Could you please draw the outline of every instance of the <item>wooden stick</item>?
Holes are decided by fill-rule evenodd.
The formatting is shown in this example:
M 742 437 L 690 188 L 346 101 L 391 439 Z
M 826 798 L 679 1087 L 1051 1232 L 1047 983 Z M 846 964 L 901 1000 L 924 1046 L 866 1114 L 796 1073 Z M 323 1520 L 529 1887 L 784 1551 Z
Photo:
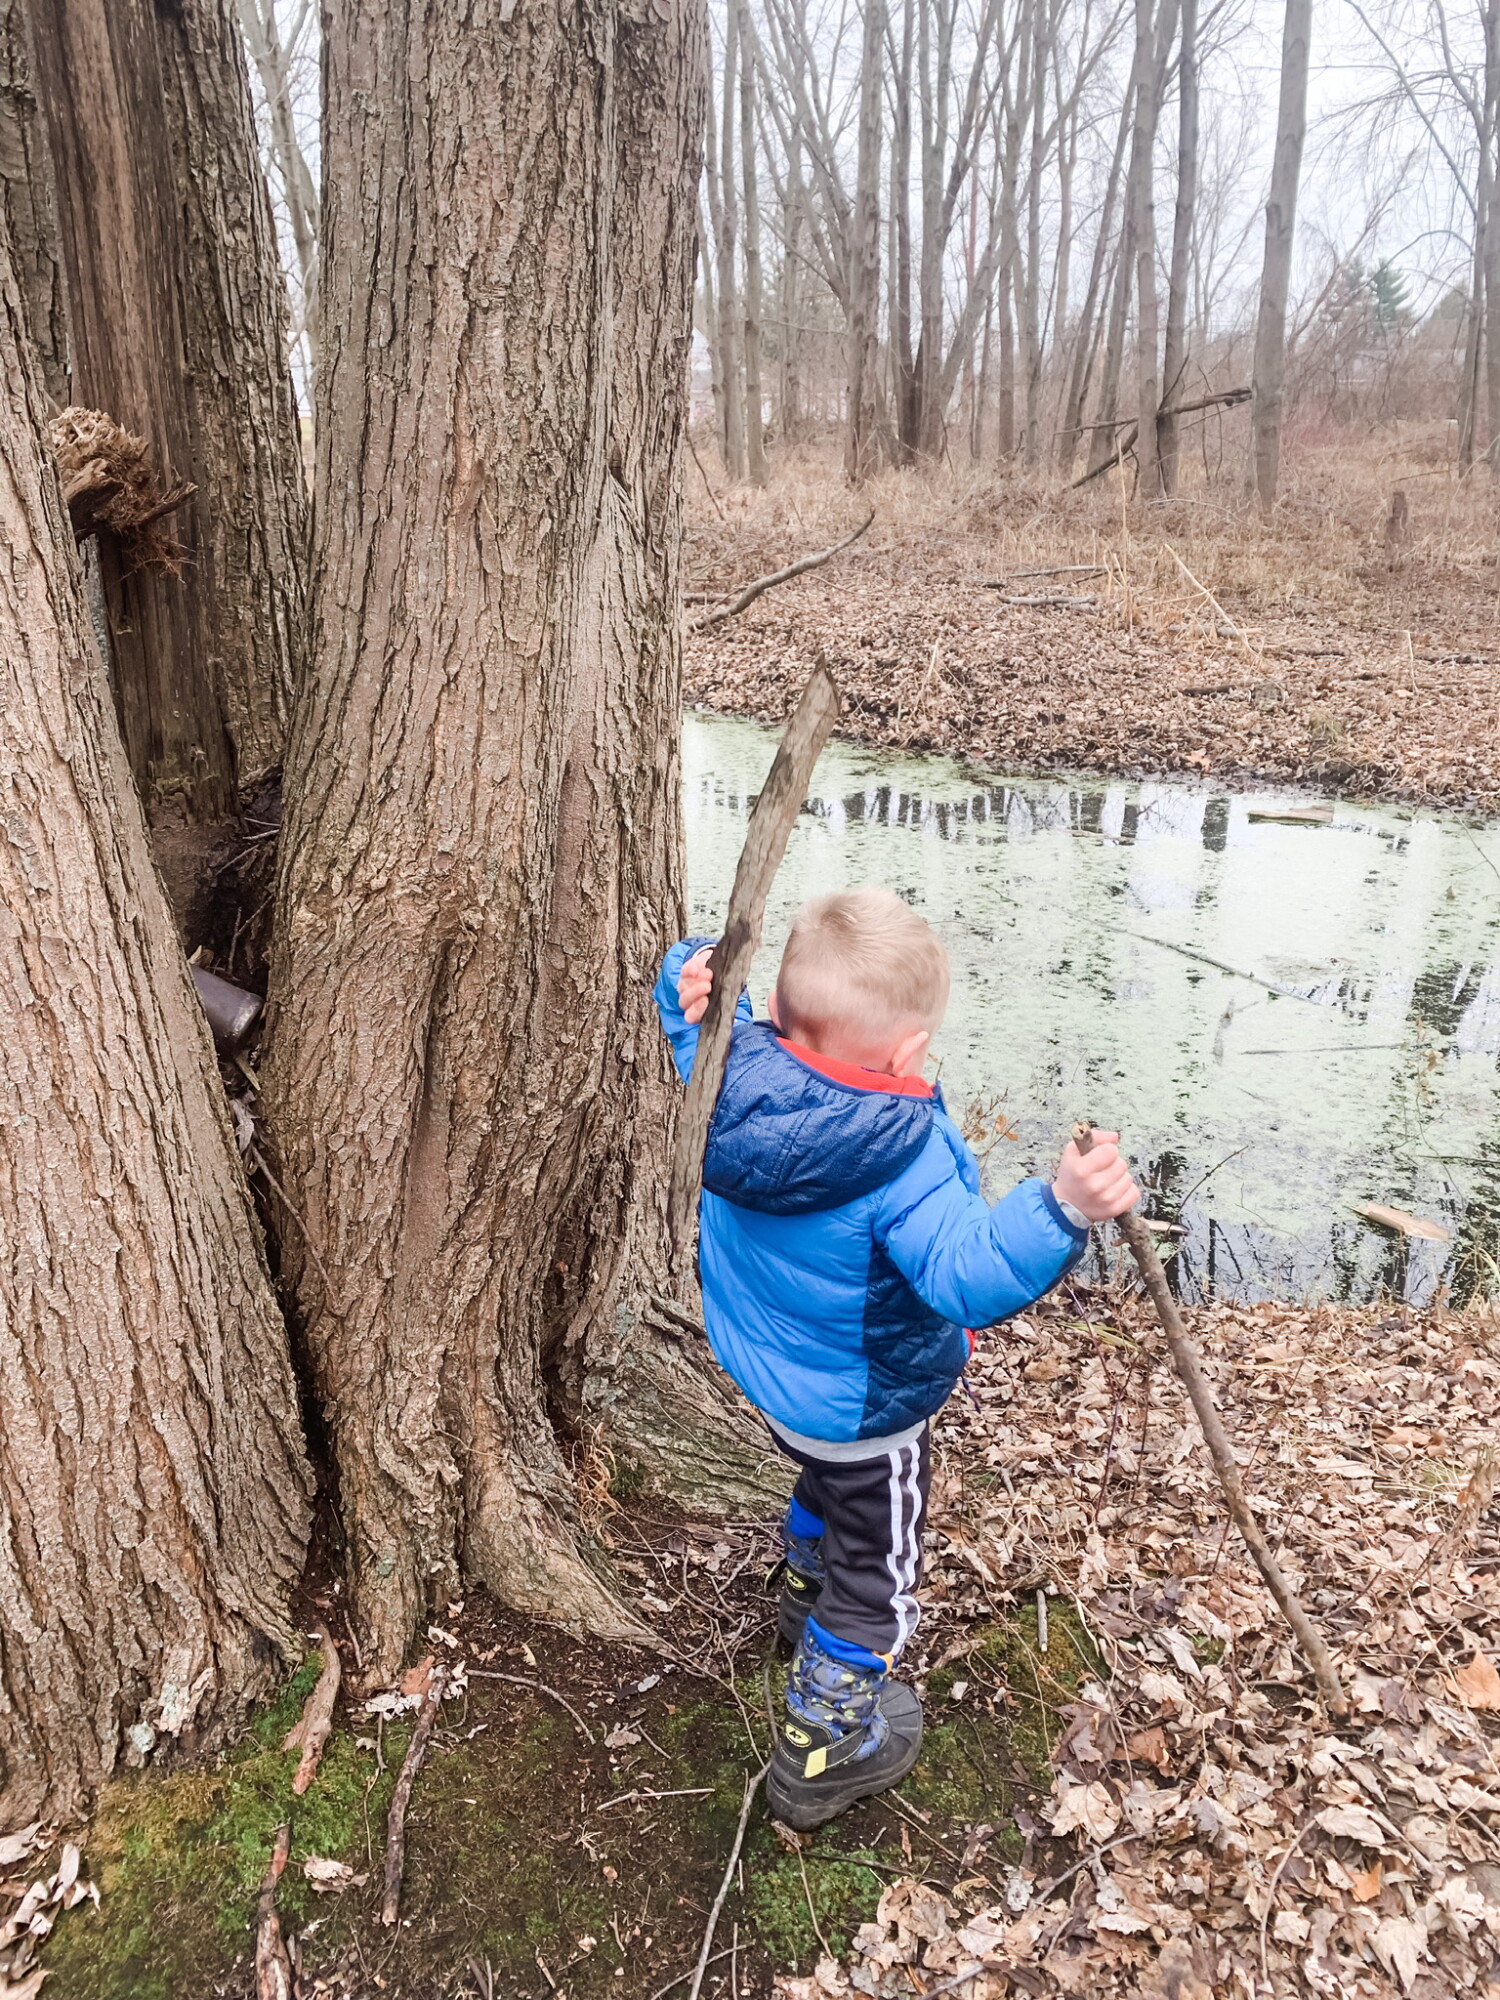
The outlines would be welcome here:
M 1348 1714 L 1348 1703 L 1327 1645 L 1283 1573 L 1249 1505 L 1233 1448 L 1196 1348 L 1184 1324 L 1143 1218 L 1132 1212 L 1115 1219 L 1130 1248 L 1165 1333 L 1170 1357 L 1192 1403 L 1222 1487 L 1229 1511 L 1275 1601 L 1281 1609 L 1311 1667 L 1330 1713 L 1336 1718 Z M 1074 1126 L 1072 1136 L 1081 1155 L 1093 1147 L 1092 1125 L 1082 1121 Z
M 415 1778 L 424 1759 L 441 1704 L 445 1679 L 443 1669 L 434 1667 L 393 1794 L 388 1820 L 384 1894 L 380 1922 L 390 1927 L 397 1922 L 405 1858 L 405 1819 Z
M 724 929 L 713 955 L 713 985 L 698 1040 L 694 1066 L 678 1121 L 668 1204 L 668 1224 L 674 1269 L 682 1270 L 689 1251 L 709 1127 L 724 1073 L 738 999 L 760 941 L 766 900 L 817 760 L 839 713 L 840 694 L 829 672 L 821 665 L 815 667 L 784 733 L 770 771 L 752 812 L 736 873 Z
M 260 1888 L 257 1911 L 255 1966 L 257 2000 L 292 2000 L 294 1987 L 292 1970 L 276 1907 L 277 1886 L 287 1863 L 290 1845 L 290 1823 L 277 1828 L 269 1864 Z
M 717 1895 L 709 1913 L 698 1960 L 694 1969 L 688 2000 L 698 2000 L 718 1921 L 728 1894 L 731 1882 L 743 1843 L 755 1794 L 769 1767 L 767 1763 L 746 1779 L 742 1807 L 734 1840 Z
M 873 523 L 876 514 L 872 509 L 865 520 L 849 534 L 827 549 L 800 558 L 779 570 L 752 581 L 726 604 L 717 607 L 690 622 L 688 629 L 694 632 L 703 631 L 740 613 L 764 592 L 821 566 L 861 537 Z
M 326 1625 L 319 1621 L 318 1630 L 323 1665 L 318 1680 L 305 1705 L 301 1718 L 283 1741 L 283 1750 L 300 1749 L 301 1757 L 292 1785 L 294 1795 L 303 1795 L 315 1776 L 332 1724 L 333 1711 L 341 1683 L 341 1664 L 336 1645 Z

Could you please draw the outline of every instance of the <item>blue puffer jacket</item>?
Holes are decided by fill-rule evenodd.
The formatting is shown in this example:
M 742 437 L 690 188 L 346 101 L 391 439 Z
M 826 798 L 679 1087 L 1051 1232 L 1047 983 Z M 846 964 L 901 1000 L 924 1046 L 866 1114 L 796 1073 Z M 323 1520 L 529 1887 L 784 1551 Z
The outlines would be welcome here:
M 971 1351 L 967 1332 L 1013 1315 L 1047 1291 L 1082 1255 L 1088 1232 L 1071 1224 L 1045 1182 L 1027 1179 L 991 1208 L 979 1193 L 978 1166 L 932 1085 L 840 1064 L 781 1040 L 771 1024 L 755 1022 L 743 994 L 707 1148 L 700 1218 L 700 1272 L 707 1330 L 716 1358 L 754 1404 L 785 1430 L 837 1444 L 893 1435 L 937 1410 L 950 1395 Z M 677 1003 L 677 979 L 687 958 L 711 939 L 675 944 L 663 964 L 654 995 L 682 1077 L 690 1076 L 699 1035 Z

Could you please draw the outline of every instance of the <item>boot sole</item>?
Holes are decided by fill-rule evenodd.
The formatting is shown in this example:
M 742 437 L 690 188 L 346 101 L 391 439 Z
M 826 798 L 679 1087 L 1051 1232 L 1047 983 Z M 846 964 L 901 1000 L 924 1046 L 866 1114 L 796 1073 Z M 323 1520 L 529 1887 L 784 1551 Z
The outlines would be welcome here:
M 880 1757 L 842 1768 L 828 1779 L 787 1778 L 773 1763 L 766 1781 L 767 1800 L 774 1818 L 795 1831 L 806 1832 L 819 1827 L 862 1800 L 876 1797 L 901 1782 L 917 1764 L 922 1744 L 922 1714 L 917 1696 L 903 1683 L 893 1684 L 881 1702 L 894 1731 Z M 905 1746 L 889 1763 L 885 1758 L 899 1731 Z M 872 1772 L 871 1763 L 880 1765 Z

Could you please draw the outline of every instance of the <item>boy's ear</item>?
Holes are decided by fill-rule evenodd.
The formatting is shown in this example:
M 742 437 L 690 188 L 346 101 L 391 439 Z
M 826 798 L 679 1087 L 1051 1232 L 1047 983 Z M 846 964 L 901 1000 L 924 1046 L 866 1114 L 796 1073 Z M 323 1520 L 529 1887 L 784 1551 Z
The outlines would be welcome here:
M 767 1003 L 767 1011 L 772 1022 L 778 1032 L 782 1031 L 777 992 L 773 985 L 768 994 Z
M 896 1078 L 916 1074 L 932 1040 L 931 1032 L 923 1030 L 912 1034 L 896 1045 L 887 1066 L 887 1072 Z

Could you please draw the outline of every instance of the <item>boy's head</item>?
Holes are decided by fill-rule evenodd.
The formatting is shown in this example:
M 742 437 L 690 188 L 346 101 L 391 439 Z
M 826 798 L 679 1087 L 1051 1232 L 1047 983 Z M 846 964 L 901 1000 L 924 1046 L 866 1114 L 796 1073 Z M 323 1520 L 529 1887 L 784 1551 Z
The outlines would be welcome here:
M 946 951 L 926 921 L 891 891 L 865 887 L 809 900 L 798 913 L 785 948 L 776 987 L 771 997 L 773 1018 L 786 1038 L 830 1057 L 896 1075 L 916 1074 L 947 1005 L 950 980 Z

